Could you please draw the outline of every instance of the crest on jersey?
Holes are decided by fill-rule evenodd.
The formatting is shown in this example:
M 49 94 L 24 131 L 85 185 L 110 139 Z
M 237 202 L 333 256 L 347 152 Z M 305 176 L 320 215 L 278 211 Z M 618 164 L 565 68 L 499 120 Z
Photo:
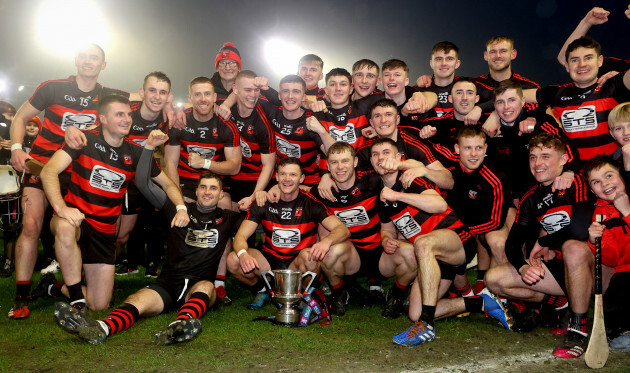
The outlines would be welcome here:
M 477 197 L 477 193 L 478 195 L 477 191 L 471 190 L 469 190 L 468 195 L 470 199 L 476 199 Z
M 247 133 L 251 135 L 253 135 L 254 131 L 254 130 L 253 126 L 249 125 L 247 129 Z
M 203 159 L 210 159 L 210 160 L 215 156 L 216 152 L 216 148 L 210 147 L 203 147 L 195 145 L 188 145 L 187 148 L 187 152 L 190 153 L 196 153 L 200 155 Z
M 352 195 L 355 196 L 361 195 L 361 192 L 359 188 L 357 187 L 355 187 L 351 192 Z
M 396 227 L 399 231 L 405 238 L 410 239 L 417 234 L 421 233 L 421 227 L 413 218 L 409 212 L 407 212 L 398 218 L 393 220 Z
M 95 114 L 76 113 L 65 112 L 62 118 L 61 127 L 64 132 L 68 127 L 73 126 L 81 130 L 84 130 L 95 124 L 97 119 Z
M 354 129 L 356 129 L 352 123 L 348 123 L 344 129 L 340 129 L 335 127 L 331 127 L 328 132 L 335 141 L 340 141 L 345 142 L 351 144 L 355 143 L 357 139 Z
M 274 246 L 286 248 L 294 248 L 300 243 L 301 239 L 301 234 L 299 230 L 294 228 L 292 229 L 287 229 L 274 227 L 271 239 Z
M 297 207 L 294 215 L 297 217 L 302 216 L 303 209 L 301 208 L 303 207 L 298 207 L 298 209 Z
M 364 207 L 359 205 L 358 207 L 350 209 L 344 210 L 334 211 L 334 213 L 342 222 L 346 227 L 350 227 L 360 225 L 364 225 L 369 223 L 369 217 Z
M 112 192 L 119 192 L 125 180 L 125 175 L 108 169 L 100 165 L 95 165 L 92 170 L 89 181 L 91 186 L 105 191 Z
M 276 135 L 276 143 L 278 152 L 288 157 L 292 157 L 301 158 L 301 150 L 299 145 L 293 144 L 282 138 Z
M 249 145 L 244 140 L 243 142 L 242 137 L 240 140 L 240 144 L 243 157 L 248 158 L 250 158 L 252 155 L 252 151 Z
M 217 245 L 219 237 L 218 231 L 216 229 L 204 230 L 195 230 L 188 227 L 187 233 L 185 239 L 185 243 L 190 246 L 204 248 L 213 248 Z
M 560 119 L 563 127 L 566 132 L 578 132 L 592 130 L 597 127 L 596 107 L 593 105 L 587 105 L 574 110 L 565 110 L 562 114 Z
M 124 159 L 124 163 L 128 165 L 131 165 L 132 163 L 132 157 L 128 155 L 124 155 L 123 157 Z

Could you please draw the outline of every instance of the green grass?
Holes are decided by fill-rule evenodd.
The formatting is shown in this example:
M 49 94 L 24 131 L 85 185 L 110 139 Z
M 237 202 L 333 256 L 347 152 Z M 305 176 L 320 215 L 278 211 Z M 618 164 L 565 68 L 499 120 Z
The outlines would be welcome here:
M 551 360 L 535 363 L 528 359 L 548 356 L 561 339 L 540 328 L 525 334 L 506 331 L 495 322 L 480 315 L 437 321 L 437 339 L 423 346 L 408 348 L 393 345 L 390 337 L 410 326 L 409 321 L 403 317 L 393 320 L 382 319 L 379 308 L 364 309 L 352 305 L 344 317 L 334 318 L 332 324 L 327 326 L 314 325 L 304 328 L 286 328 L 266 322 L 252 322 L 256 316 L 274 314 L 275 310 L 270 304 L 258 312 L 245 309 L 252 296 L 228 279 L 228 293 L 235 300 L 232 306 L 209 312 L 202 320 L 204 329 L 197 338 L 188 343 L 164 347 L 153 345 L 153 335 L 173 321 L 175 312 L 140 320 L 129 330 L 111 337 L 99 346 L 86 344 L 75 335 L 66 332 L 56 325 L 53 315 L 54 299 L 39 299 L 31 303 L 31 316 L 25 320 L 13 321 L 6 317 L 14 296 L 14 277 L 0 280 L 0 372 L 43 371 L 117 372 L 122 371 L 178 372 L 215 371 L 227 372 L 266 371 L 382 372 L 435 369 L 466 364 L 465 371 L 495 370 L 482 364 L 499 357 L 529 354 L 521 361 L 510 361 L 501 365 L 501 371 L 577 371 L 585 369 L 583 359 L 571 361 Z M 121 289 L 115 292 L 115 305 L 120 304 L 126 296 L 150 282 L 144 278 L 142 273 L 116 278 Z M 630 353 L 612 352 L 605 371 L 630 371 Z M 108 311 L 90 313 L 101 319 Z M 36 273 L 34 284 L 41 276 Z

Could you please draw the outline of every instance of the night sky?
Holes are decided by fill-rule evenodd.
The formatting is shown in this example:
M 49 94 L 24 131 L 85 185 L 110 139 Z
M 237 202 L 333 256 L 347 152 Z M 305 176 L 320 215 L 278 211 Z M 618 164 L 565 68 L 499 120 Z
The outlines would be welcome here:
M 612 12 L 607 23 L 593 28 L 589 34 L 602 44 L 604 55 L 629 59 L 630 55 L 630 21 L 623 14 L 628 2 L 620 1 L 420 1 L 287 1 L 283 0 L 255 1 L 236 0 L 219 2 L 211 1 L 119 0 L 91 1 L 104 18 L 105 27 L 95 27 L 99 22 L 83 14 L 85 6 L 79 6 L 59 17 L 41 14 L 45 0 L 0 1 L 0 31 L 2 35 L 2 51 L 0 55 L 0 80 L 5 82 L 0 98 L 19 106 L 30 97 L 36 87 L 45 80 L 63 78 L 75 73 L 72 52 L 61 53 L 42 43 L 38 31 L 40 27 L 53 36 L 58 29 L 68 39 L 89 34 L 96 29 L 107 34 L 107 42 L 102 43 L 106 51 L 107 69 L 100 74 L 99 82 L 106 86 L 137 92 L 146 73 L 160 69 L 171 77 L 176 102 L 186 100 L 188 82 L 195 76 L 204 75 L 210 77 L 214 72 L 214 59 L 223 42 L 232 41 L 240 51 L 244 67 L 270 78 L 274 88 L 282 75 L 297 72 L 297 59 L 290 60 L 286 71 L 276 72 L 265 57 L 265 43 L 275 38 L 300 47 L 294 53 L 316 53 L 325 60 L 324 73 L 334 67 L 351 68 L 353 62 L 361 58 L 369 58 L 380 64 L 390 58 L 398 58 L 408 62 L 412 83 L 420 74 L 431 74 L 428 63 L 432 44 L 448 39 L 459 46 L 462 64 L 456 73 L 461 76 L 477 76 L 488 72 L 487 63 L 482 59 L 486 40 L 495 35 L 507 35 L 514 38 L 518 55 L 512 66 L 514 71 L 543 85 L 568 82 L 568 74 L 556 61 L 556 56 L 565 39 L 594 3 Z

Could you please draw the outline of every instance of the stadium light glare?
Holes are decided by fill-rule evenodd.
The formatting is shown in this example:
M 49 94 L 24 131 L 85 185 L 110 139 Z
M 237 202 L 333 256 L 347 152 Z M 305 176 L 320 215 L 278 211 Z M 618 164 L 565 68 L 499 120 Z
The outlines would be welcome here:
M 18 88 L 18 92 L 19 90 L 20 92 L 24 90 L 25 86 L 24 85 L 20 85 Z
M 103 15 L 93 1 L 85 0 L 48 0 L 43 3 L 39 9 L 37 26 L 39 39 L 45 48 L 61 55 L 72 55 L 82 45 L 88 43 L 96 43 L 104 48 L 108 38 L 108 30 Z
M 267 41 L 264 46 L 264 54 L 268 64 L 276 74 L 283 76 L 289 74 L 294 74 L 297 72 L 299 59 L 305 54 L 304 50 L 296 45 L 279 39 L 274 38 Z
M 5 79 L 0 79 L 0 92 L 2 92 L 6 91 L 8 83 L 7 82 Z

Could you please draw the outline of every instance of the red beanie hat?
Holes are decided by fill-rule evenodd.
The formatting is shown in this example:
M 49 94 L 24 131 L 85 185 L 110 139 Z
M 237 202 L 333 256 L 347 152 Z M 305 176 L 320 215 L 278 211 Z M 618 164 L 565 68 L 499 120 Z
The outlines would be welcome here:
M 233 43 L 227 42 L 222 47 L 217 55 L 215 59 L 215 69 L 217 69 L 220 61 L 225 60 L 232 60 L 236 62 L 240 70 L 242 69 L 240 53 L 235 47 Z
M 27 122 L 35 122 L 38 126 L 41 132 L 42 125 L 41 121 L 38 116 L 34 117 Z

